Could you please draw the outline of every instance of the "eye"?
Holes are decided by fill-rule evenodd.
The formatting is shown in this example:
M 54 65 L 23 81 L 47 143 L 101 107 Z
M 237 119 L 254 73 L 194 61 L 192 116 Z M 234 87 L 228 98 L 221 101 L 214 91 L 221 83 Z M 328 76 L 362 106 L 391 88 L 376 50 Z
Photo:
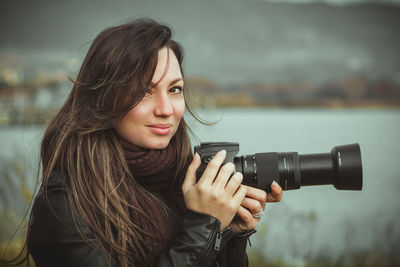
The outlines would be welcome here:
M 180 86 L 175 86 L 173 87 L 169 90 L 172 94 L 173 93 L 178 94 L 182 92 L 183 90 L 184 89 Z

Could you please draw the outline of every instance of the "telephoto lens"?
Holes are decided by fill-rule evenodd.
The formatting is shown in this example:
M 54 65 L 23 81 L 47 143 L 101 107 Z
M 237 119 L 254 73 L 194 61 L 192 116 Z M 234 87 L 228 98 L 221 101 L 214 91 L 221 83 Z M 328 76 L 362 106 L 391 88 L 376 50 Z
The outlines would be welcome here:
M 232 161 L 235 165 L 235 171 L 243 173 L 244 178 L 242 183 L 251 186 L 264 190 L 271 193 L 271 185 L 274 180 L 279 183 L 283 190 L 291 190 L 298 189 L 302 186 L 321 185 L 327 185 L 332 184 L 337 190 L 362 190 L 362 167 L 360 147 L 357 143 L 353 144 L 343 145 L 334 147 L 330 153 L 310 154 L 300 155 L 296 152 L 285 152 L 281 153 L 275 152 L 258 153 L 251 155 L 236 156 L 239 150 L 239 144 L 226 142 L 212 142 L 208 143 L 203 143 L 194 149 L 201 157 L 202 163 L 196 175 L 199 179 L 207 164 L 217 152 L 223 149 L 227 150 L 227 156 L 225 162 Z

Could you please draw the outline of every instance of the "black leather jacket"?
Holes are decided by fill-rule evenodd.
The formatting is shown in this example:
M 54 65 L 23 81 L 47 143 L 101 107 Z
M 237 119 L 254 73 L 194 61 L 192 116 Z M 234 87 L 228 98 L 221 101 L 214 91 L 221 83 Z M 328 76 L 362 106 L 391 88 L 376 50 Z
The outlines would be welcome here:
M 36 197 L 32 210 L 32 218 L 29 227 L 28 248 L 37 266 L 42 267 L 67 266 L 72 267 L 95 267 L 118 266 L 111 262 L 101 253 L 84 241 L 74 225 L 66 197 L 66 186 L 63 176 L 59 173 L 54 173 L 49 181 L 48 186 L 48 199 L 55 213 L 47 206 L 41 191 Z M 209 215 L 188 210 L 183 218 L 162 202 L 163 206 L 176 229 L 173 241 L 170 247 L 161 253 L 157 266 L 248 266 L 248 260 L 246 252 L 247 238 L 256 231 L 253 230 L 237 235 L 230 230 L 219 232 L 220 224 L 219 220 Z M 88 240 L 94 244 L 96 240 Z M 90 237 L 90 232 L 85 233 Z

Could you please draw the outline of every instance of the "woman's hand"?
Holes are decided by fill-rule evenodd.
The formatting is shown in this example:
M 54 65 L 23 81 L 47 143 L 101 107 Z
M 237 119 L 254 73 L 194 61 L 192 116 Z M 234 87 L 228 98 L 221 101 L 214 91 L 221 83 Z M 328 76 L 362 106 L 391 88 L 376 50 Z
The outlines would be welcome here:
M 282 189 L 277 182 L 273 182 L 271 186 L 271 191 L 273 192 L 267 194 L 265 191 L 252 187 L 247 186 L 247 194 L 241 205 L 238 209 L 237 214 L 229 226 L 233 232 L 238 233 L 249 230 L 255 229 L 261 217 L 256 214 L 262 214 L 265 207 L 266 202 L 277 202 L 281 201 L 282 197 Z
M 208 214 L 218 219 L 221 223 L 221 230 L 226 228 L 231 222 L 238 210 L 247 193 L 247 187 L 241 184 L 243 177 L 242 173 L 236 173 L 231 177 L 234 170 L 233 162 L 221 166 L 226 156 L 226 151 L 219 151 L 208 164 L 201 178 L 196 182 L 196 171 L 201 163 L 199 155 L 196 154 L 191 164 L 189 165 L 185 179 L 182 187 L 185 203 L 188 209 L 198 212 Z

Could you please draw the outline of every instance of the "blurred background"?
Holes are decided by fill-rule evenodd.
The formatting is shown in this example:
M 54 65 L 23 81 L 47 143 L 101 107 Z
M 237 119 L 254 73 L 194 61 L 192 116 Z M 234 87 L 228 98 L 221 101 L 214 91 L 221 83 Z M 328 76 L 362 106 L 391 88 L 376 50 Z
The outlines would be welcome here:
M 280 152 L 296 151 L 300 154 L 317 153 L 328 153 L 333 146 L 358 142 L 361 147 L 364 177 L 363 191 L 338 191 L 332 186 L 313 186 L 285 192 L 282 202 L 267 205 L 266 212 L 248 249 L 251 266 L 400 266 L 400 144 L 398 140 L 400 136 L 400 1 L 326 0 L 313 1 L 309 0 L 209 0 L 137 1 L 119 0 L 55 1 L 1 0 L 0 5 L 0 239 L 0 258 L 4 258 L 5 247 L 22 221 L 21 229 L 14 237 L 8 247 L 8 257 L 14 255 L 23 244 L 26 222 L 23 218 L 32 197 L 36 181 L 39 147 L 46 125 L 65 100 L 72 86 L 67 77 L 75 77 L 92 40 L 104 29 L 139 17 L 149 17 L 169 25 L 173 30 L 175 39 L 183 45 L 186 54 L 184 66 L 187 87 L 194 95 L 198 113 L 206 120 L 219 122 L 210 128 L 188 118 L 191 127 L 197 136 L 192 139 L 194 145 L 201 141 L 228 141 L 240 143 L 240 154 L 275 151 Z

